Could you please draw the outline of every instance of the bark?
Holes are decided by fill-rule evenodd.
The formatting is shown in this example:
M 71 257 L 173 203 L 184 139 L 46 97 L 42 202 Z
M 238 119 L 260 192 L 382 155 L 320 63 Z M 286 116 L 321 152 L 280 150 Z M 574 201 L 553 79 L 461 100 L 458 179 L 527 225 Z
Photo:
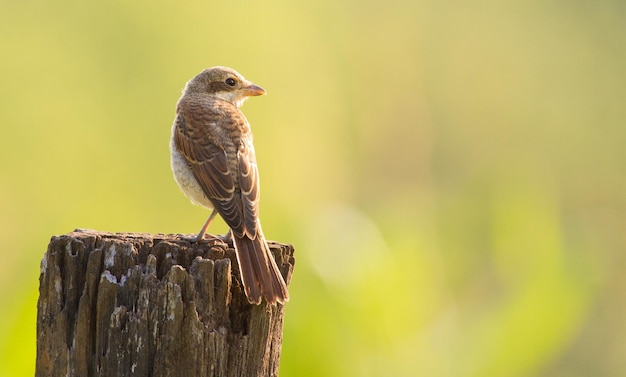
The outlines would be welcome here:
M 242 289 L 234 250 L 218 239 L 199 244 L 192 244 L 177 235 L 116 233 L 77 230 L 65 235 L 52 237 L 41 264 L 40 293 L 38 304 L 36 376 L 277 376 L 278 372 L 282 337 L 284 306 L 268 305 L 264 300 L 259 306 L 248 304 Z M 268 242 L 285 280 L 289 284 L 295 262 L 292 245 Z

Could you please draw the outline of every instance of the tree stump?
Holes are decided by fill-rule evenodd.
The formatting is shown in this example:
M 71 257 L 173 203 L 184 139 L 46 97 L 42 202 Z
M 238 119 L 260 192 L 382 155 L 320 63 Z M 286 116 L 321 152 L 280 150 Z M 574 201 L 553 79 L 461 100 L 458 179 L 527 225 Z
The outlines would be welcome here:
M 269 305 L 264 301 L 259 305 L 249 305 L 243 292 L 234 250 L 218 239 L 209 240 L 205 243 L 192 244 L 177 235 L 117 233 L 78 230 L 65 235 L 52 237 L 41 264 L 40 293 L 38 303 L 36 376 L 278 376 L 284 308 L 281 304 Z M 289 285 L 295 262 L 292 245 L 268 242 L 285 280 Z

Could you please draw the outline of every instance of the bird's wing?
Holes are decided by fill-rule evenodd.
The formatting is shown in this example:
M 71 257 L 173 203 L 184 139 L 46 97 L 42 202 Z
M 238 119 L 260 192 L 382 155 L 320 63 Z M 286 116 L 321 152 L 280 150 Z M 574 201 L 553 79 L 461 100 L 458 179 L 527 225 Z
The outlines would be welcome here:
M 258 171 L 254 149 L 250 138 L 247 144 L 238 151 L 238 175 L 239 185 L 241 189 L 241 198 L 244 222 L 246 233 L 251 239 L 257 238 L 258 224 L 258 213 L 260 193 L 260 188 Z
M 231 165 L 225 149 L 211 132 L 211 128 L 234 129 L 238 126 L 237 122 L 247 122 L 243 116 L 226 116 L 222 113 L 211 112 L 206 109 L 196 109 L 190 112 L 179 112 L 176 119 L 175 145 L 188 163 L 196 179 L 207 197 L 235 235 L 241 237 L 245 233 L 254 240 L 256 236 L 258 225 L 258 174 L 253 147 L 243 142 L 243 147 L 236 151 L 237 165 L 237 172 L 231 172 Z M 237 174 L 238 185 L 235 181 L 233 173 Z

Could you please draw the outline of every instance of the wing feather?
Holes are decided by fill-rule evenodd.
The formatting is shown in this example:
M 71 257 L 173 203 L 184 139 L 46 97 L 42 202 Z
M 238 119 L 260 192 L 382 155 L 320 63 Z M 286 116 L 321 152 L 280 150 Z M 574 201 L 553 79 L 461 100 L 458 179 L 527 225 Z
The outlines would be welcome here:
M 242 197 L 242 211 L 246 233 L 251 239 L 255 239 L 257 235 L 258 225 L 259 189 L 259 177 L 254 150 L 251 146 L 250 148 L 245 148 L 238 153 L 239 180 Z

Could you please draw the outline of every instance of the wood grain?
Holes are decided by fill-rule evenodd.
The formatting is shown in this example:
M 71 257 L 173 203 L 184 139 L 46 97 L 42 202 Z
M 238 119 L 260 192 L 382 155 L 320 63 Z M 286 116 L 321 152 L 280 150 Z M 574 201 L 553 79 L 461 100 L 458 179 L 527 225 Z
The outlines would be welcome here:
M 259 305 L 250 305 L 243 293 L 234 250 L 216 238 L 200 244 L 191 244 L 178 235 L 123 233 L 109 233 L 85 230 L 77 230 L 65 235 L 52 237 L 41 264 L 40 295 L 38 303 L 36 376 L 277 376 L 279 367 L 284 309 L 283 305 L 269 305 L 264 301 Z M 269 241 L 270 248 L 285 280 L 289 285 L 295 263 L 293 246 Z

